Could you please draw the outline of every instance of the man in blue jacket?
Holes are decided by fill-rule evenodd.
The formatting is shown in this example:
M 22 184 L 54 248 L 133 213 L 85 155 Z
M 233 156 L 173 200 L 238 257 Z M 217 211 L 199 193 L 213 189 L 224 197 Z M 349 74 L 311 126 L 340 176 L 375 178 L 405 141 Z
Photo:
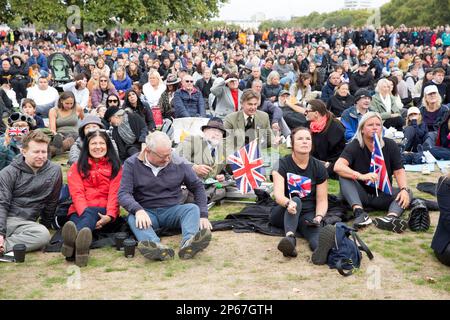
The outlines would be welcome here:
M 138 248 L 142 255 L 148 259 L 161 261 L 173 258 L 174 250 L 165 245 L 161 244 L 160 239 L 155 231 L 161 228 L 182 229 L 182 239 L 178 255 L 182 259 L 194 258 L 195 254 L 207 247 L 211 239 L 211 231 L 212 227 L 208 219 L 207 198 L 203 183 L 197 176 L 190 165 L 172 159 L 171 141 L 165 133 L 156 131 L 147 136 L 146 143 L 141 153 L 133 156 L 126 160 L 123 169 L 121 184 L 118 195 L 120 205 L 128 211 L 128 224 L 139 242 Z M 181 204 L 183 196 L 181 187 L 182 183 L 194 196 L 194 203 Z
M 176 91 L 174 95 L 173 102 L 175 113 L 175 118 L 194 117 L 204 117 L 206 116 L 204 100 L 202 94 L 199 90 L 194 87 L 194 81 L 192 75 L 186 75 L 182 80 L 182 87 Z
M 49 72 L 47 59 L 44 54 L 40 53 L 40 52 L 38 47 L 33 47 L 32 50 L 32 54 L 29 59 L 28 62 L 28 66 L 30 67 L 35 64 L 38 64 L 40 68 L 41 72 L 42 70 L 48 72 Z
M 364 89 L 359 89 L 355 95 L 355 105 L 345 110 L 342 114 L 341 121 L 345 128 L 345 138 L 347 142 L 353 139 L 353 138 L 356 133 L 359 122 L 363 115 L 367 113 L 369 109 L 372 99 L 368 90 Z

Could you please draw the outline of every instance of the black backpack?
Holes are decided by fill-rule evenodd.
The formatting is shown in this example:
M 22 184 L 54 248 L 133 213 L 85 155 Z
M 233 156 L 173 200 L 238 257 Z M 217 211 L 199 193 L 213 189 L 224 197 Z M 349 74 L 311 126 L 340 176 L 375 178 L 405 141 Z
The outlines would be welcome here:
M 349 227 L 345 224 L 339 221 L 336 225 L 335 243 L 333 247 L 329 252 L 327 262 L 330 268 L 336 268 L 340 274 L 344 276 L 348 276 L 352 274 L 354 268 L 359 268 L 362 257 L 360 250 L 365 251 L 371 261 L 374 257 L 370 250 L 357 234 L 355 229 Z M 343 270 L 348 270 L 347 272 Z

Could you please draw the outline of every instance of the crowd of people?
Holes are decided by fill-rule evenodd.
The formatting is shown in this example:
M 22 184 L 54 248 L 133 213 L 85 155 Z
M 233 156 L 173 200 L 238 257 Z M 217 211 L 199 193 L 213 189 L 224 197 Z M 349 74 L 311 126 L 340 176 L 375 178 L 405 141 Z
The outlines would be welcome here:
M 163 243 L 155 231 L 163 227 L 181 229 L 182 239 L 178 256 L 188 260 L 209 245 L 212 226 L 208 219 L 208 203 L 225 196 L 206 180 L 233 180 L 226 158 L 255 139 L 261 148 L 275 148 L 283 143 L 292 148 L 292 153 L 275 164 L 272 175 L 276 205 L 269 218 L 271 223 L 286 231 L 277 248 L 286 256 L 296 257 L 296 231 L 307 240 L 313 253 L 328 251 L 318 239 L 328 209 L 328 179 L 338 179 L 342 198 L 353 211 L 355 229 L 373 223 L 381 229 L 402 233 L 408 227 L 403 212 L 409 207 L 414 195 L 408 187 L 404 164 L 422 163 L 423 152 L 428 151 L 439 160 L 450 160 L 450 27 L 398 28 L 387 26 L 382 28 L 274 29 L 264 31 L 198 30 L 192 34 L 170 30 L 139 33 L 133 30 L 79 34 L 72 27 L 68 34 L 24 33 L 16 30 L 0 36 L 0 113 L 6 121 L 0 123 L 0 254 L 11 251 L 15 243 L 25 244 L 30 251 L 42 248 L 49 240 L 49 234 L 62 186 L 61 167 L 51 162 L 51 157 L 69 152 L 68 186 L 72 202 L 62 232 L 62 254 L 80 266 L 87 265 L 93 233 L 118 219 L 121 205 L 128 213 L 127 222 L 138 242 L 139 251 L 150 260 L 166 260 L 174 257 L 174 250 Z M 432 246 L 439 260 L 450 266 L 450 228 L 446 200 L 447 176 L 439 180 L 438 201 L 442 212 Z M 368 186 L 368 182 L 377 183 L 378 175 L 369 171 L 375 136 L 381 143 L 388 180 L 397 184 L 390 194 Z M 189 137 L 175 145 L 173 123 L 178 118 L 208 118 L 208 124 L 200 128 L 204 135 Z M 291 174 L 311 179 L 311 189 L 293 198 L 287 183 Z M 384 211 L 387 216 L 370 219 L 366 207 Z M 60 78 L 60 70 L 67 70 L 68 79 Z

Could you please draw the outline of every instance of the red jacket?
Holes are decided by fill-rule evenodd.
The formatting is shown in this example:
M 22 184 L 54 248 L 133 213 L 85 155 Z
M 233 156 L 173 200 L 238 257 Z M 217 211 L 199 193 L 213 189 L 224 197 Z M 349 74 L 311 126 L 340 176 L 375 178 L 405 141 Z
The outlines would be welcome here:
M 112 165 L 108 162 L 106 158 L 102 158 L 97 164 L 89 157 L 89 163 L 91 167 L 90 173 L 87 179 L 83 179 L 79 173 L 77 167 L 77 163 L 73 164 L 68 172 L 68 184 L 73 203 L 68 210 L 68 216 L 76 212 L 80 217 L 87 207 L 101 207 L 106 208 L 106 214 L 110 216 L 114 220 L 120 215 L 118 199 L 117 197 L 122 174 L 122 168 L 115 178 L 111 180 Z

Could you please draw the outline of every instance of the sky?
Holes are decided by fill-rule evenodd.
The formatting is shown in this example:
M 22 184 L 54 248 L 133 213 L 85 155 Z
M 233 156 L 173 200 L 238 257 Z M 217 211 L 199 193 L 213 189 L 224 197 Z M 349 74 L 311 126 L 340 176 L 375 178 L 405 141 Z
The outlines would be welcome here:
M 219 20 L 250 20 L 252 16 L 258 13 L 262 13 L 265 14 L 266 19 L 277 19 L 281 18 L 285 20 L 289 20 L 291 16 L 302 16 L 307 15 L 314 11 L 321 12 L 319 13 L 334 11 L 341 9 L 344 5 L 344 0 L 329 0 L 327 1 L 319 0 L 246 0 L 230 0 L 220 10 Z M 374 6 L 380 6 L 390 1 L 388 0 L 373 0 Z

